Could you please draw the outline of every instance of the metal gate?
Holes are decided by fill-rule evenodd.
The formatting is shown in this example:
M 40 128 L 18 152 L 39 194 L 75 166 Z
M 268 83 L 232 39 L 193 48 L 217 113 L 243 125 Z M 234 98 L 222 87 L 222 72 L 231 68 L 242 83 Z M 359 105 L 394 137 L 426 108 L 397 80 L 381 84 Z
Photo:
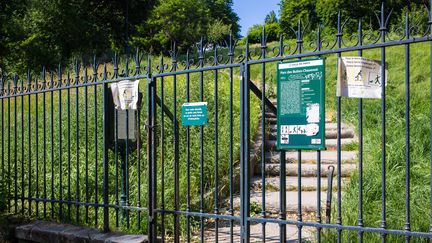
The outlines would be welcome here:
M 2 132 L 1 149 L 2 172 L 8 211 L 38 218 L 56 219 L 77 224 L 102 227 L 106 230 L 127 228 L 148 234 L 151 242 L 210 241 L 246 242 L 253 241 L 285 242 L 289 240 L 327 242 L 375 240 L 384 242 L 396 240 L 417 241 L 432 237 L 431 229 L 411 228 L 411 203 L 419 199 L 411 196 L 411 176 L 413 172 L 410 153 L 410 110 L 410 66 L 410 46 L 432 43 L 432 16 L 428 10 L 428 22 L 412 24 L 407 14 L 404 28 L 388 30 L 391 13 L 382 6 L 377 16 L 379 29 L 364 32 L 361 21 L 346 19 L 338 14 L 333 39 L 329 40 L 322 36 L 323 26 L 318 26 L 316 30 L 307 29 L 300 21 L 287 37 L 281 36 L 279 42 L 267 43 L 265 29 L 262 34 L 260 45 L 239 44 L 230 37 L 224 45 L 209 45 L 202 38 L 192 50 L 180 53 L 173 43 L 169 61 L 138 52 L 121 61 L 116 55 L 111 63 L 98 64 L 95 58 L 89 68 L 77 62 L 72 76 L 64 73 L 60 67 L 52 75 L 44 71 L 35 79 L 28 73 L 26 84 L 17 77 L 2 76 L 1 109 Z M 337 136 L 336 152 L 336 204 L 327 215 L 335 219 L 324 222 L 321 185 L 322 151 L 316 151 L 316 211 L 308 214 L 302 211 L 302 151 L 297 151 L 297 209 L 287 217 L 286 151 L 279 151 L 279 168 L 277 216 L 268 212 L 267 195 L 266 138 L 271 135 L 266 119 L 267 113 L 276 113 L 277 108 L 270 98 L 275 77 L 270 72 L 278 62 L 313 57 L 338 58 L 345 54 L 362 56 L 364 51 L 379 50 L 382 81 L 387 64 L 386 49 L 399 46 L 403 47 L 405 82 L 405 148 L 392 148 L 404 153 L 405 160 L 402 169 L 405 173 L 403 192 L 405 220 L 403 228 L 390 228 L 388 207 L 387 178 L 389 164 L 387 123 L 397 121 L 386 118 L 387 105 L 386 86 L 382 84 L 381 110 L 374 115 L 380 120 L 381 158 L 380 221 L 367 224 L 363 212 L 365 190 L 364 167 L 369 165 L 364 159 L 364 99 L 349 100 L 339 97 L 334 98 Z M 111 112 L 109 84 L 127 79 L 146 80 L 142 111 L 132 118 L 127 111 L 125 125 L 133 118 L 137 124 L 139 138 L 135 141 L 118 141 L 119 114 Z M 357 195 L 346 195 L 342 190 L 342 146 L 341 139 L 343 107 L 357 107 L 356 129 L 358 134 L 358 152 L 356 177 L 350 181 L 358 185 Z M 179 120 L 181 104 L 189 102 L 208 102 L 210 120 L 206 126 L 184 127 Z M 259 203 L 251 202 L 251 177 L 255 167 L 260 167 L 262 184 Z M 423 206 L 429 214 L 423 218 L 432 225 L 432 202 Z M 348 218 L 345 224 L 343 216 L 345 211 L 358 211 L 356 219 Z M 350 196 L 358 197 L 356 204 L 344 207 L 343 201 Z M 251 225 L 259 226 L 259 235 L 251 235 Z M 289 226 L 296 226 L 295 235 L 286 232 Z M 354 26 L 358 29 L 355 35 L 347 35 Z M 432 199 L 431 183 L 428 192 Z M 336 64 L 328 69 L 337 70 Z M 315 33 L 306 35 L 305 30 Z

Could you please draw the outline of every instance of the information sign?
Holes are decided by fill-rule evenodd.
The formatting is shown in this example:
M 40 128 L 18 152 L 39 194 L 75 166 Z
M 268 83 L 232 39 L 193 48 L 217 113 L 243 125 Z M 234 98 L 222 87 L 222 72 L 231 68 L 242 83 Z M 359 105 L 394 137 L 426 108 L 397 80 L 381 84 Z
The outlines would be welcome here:
M 182 106 L 182 125 L 185 126 L 198 126 L 207 124 L 207 102 L 196 102 L 192 103 L 184 103 Z
M 303 60 L 288 62 L 278 63 L 277 70 L 277 146 L 278 150 L 321 150 L 325 149 L 325 90 L 324 86 L 325 74 L 324 59 L 312 59 L 310 60 Z

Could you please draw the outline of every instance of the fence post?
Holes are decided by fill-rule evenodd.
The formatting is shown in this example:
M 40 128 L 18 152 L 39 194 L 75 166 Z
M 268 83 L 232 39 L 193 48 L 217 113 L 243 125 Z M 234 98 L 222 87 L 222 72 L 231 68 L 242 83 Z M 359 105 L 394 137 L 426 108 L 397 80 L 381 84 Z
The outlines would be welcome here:
M 250 227 L 249 223 L 248 218 L 250 214 L 249 191 L 249 129 L 249 84 L 248 86 L 249 73 L 247 61 L 248 61 L 248 42 L 246 42 L 246 61 L 242 64 L 241 68 L 240 101 L 240 128 L 241 132 L 240 149 L 241 153 L 240 158 L 240 208 L 241 238 L 241 243 L 248 243 L 250 240 Z
M 103 85 L 103 110 L 104 108 L 103 117 L 103 138 L 104 136 L 103 145 L 103 169 L 104 173 L 103 178 L 103 198 L 104 202 L 103 209 L 103 218 L 104 224 L 103 228 L 105 232 L 109 232 L 109 218 L 108 203 L 109 205 L 108 198 L 108 174 L 109 176 L 108 169 L 108 143 L 107 138 L 108 140 L 107 132 L 108 122 L 111 122 L 107 119 L 108 99 L 108 84 L 105 82 Z
M 151 75 L 151 58 L 149 55 L 148 61 L 147 84 L 147 140 L 147 152 L 148 174 L 148 236 L 149 242 L 157 242 L 157 220 L 156 213 L 154 209 L 156 206 L 156 190 L 157 186 L 156 175 L 156 154 L 155 127 L 156 120 L 155 115 L 155 102 L 156 86 L 154 78 Z

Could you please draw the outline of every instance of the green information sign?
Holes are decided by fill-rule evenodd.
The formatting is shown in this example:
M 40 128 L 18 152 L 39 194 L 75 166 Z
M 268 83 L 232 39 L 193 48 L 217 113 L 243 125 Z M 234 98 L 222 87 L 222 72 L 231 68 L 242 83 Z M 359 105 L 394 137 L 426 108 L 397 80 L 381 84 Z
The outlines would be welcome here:
M 207 102 L 196 102 L 194 103 L 184 103 L 182 106 L 182 125 L 185 126 L 195 126 L 206 125 L 207 123 Z
M 277 148 L 280 150 L 321 150 L 325 149 L 325 90 L 324 86 L 325 72 L 324 59 L 311 59 L 309 60 L 302 60 L 290 62 L 277 63 L 277 102 L 278 106 L 277 113 Z

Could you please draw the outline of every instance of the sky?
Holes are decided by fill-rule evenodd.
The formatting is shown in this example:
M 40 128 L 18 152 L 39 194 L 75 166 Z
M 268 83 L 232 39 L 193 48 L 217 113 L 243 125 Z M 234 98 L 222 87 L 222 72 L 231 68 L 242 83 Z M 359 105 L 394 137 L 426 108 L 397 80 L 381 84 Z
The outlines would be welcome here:
M 279 8 L 279 4 L 280 0 L 233 0 L 233 8 L 240 18 L 241 31 L 241 35 L 245 36 L 249 27 L 255 24 L 259 24 L 263 23 L 266 15 L 273 9 L 278 16 Z

